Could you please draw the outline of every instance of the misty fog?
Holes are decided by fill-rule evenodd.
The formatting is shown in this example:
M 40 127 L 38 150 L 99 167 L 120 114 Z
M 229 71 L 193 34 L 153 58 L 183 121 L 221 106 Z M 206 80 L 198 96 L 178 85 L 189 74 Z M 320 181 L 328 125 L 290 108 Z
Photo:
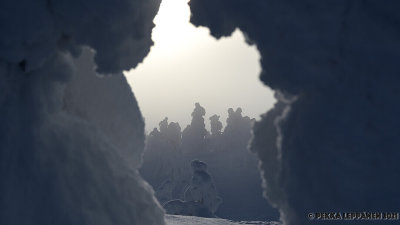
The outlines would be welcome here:
M 190 124 L 191 118 L 192 103 L 199 102 L 206 108 L 208 117 L 220 113 L 221 121 L 225 126 L 227 116 L 224 112 L 229 108 L 243 107 L 249 116 L 260 119 L 260 115 L 272 108 L 275 101 L 272 91 L 259 81 L 260 68 L 260 56 L 255 46 L 247 44 L 245 37 L 239 29 L 235 31 L 232 37 L 222 38 L 218 40 L 210 36 L 208 29 L 200 27 L 196 28 L 189 22 L 190 10 L 186 0 L 165 0 L 161 3 L 160 10 L 154 20 L 156 26 L 151 33 L 154 43 L 148 55 L 138 67 L 124 73 L 135 94 L 140 108 L 145 120 L 147 133 L 157 126 L 159 121 L 166 116 L 172 121 L 178 122 L 182 125 Z M 253 99 L 264 99 L 257 102 Z M 207 122 L 206 127 L 210 129 Z
M 144 160 L 140 173 L 153 187 L 157 197 L 168 213 L 182 215 L 192 215 L 209 217 L 216 216 L 237 220 L 262 220 L 267 221 L 278 220 L 278 212 L 270 206 L 262 196 L 261 182 L 260 175 L 257 169 L 258 161 L 255 155 L 247 149 L 251 138 L 251 129 L 255 119 L 242 114 L 242 108 L 235 109 L 230 108 L 226 110 L 227 117 L 226 122 L 226 127 L 222 126 L 219 115 L 214 115 L 205 119 L 206 109 L 196 102 L 191 117 L 191 123 L 182 129 L 180 124 L 175 122 L 169 122 L 167 118 L 159 122 L 159 128 L 154 128 L 147 137 Z M 201 170 L 204 175 L 193 174 L 193 165 L 198 159 L 205 168 Z M 187 193 L 194 188 L 198 193 L 195 198 L 189 197 Z M 211 130 L 206 129 L 206 123 L 210 123 Z

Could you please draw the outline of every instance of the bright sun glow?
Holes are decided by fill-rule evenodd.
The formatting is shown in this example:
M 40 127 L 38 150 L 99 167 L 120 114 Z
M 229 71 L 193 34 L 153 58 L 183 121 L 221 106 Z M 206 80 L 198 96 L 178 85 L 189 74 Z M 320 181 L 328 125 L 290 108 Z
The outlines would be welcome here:
M 179 49 L 183 49 L 188 47 L 194 41 L 201 41 L 196 33 L 196 28 L 189 23 L 190 16 L 190 12 L 188 4 L 188 0 L 163 0 L 161 4 L 160 9 L 154 21 L 156 25 L 153 31 L 152 36 L 153 41 L 157 44 L 157 48 L 153 50 L 159 51 L 163 54 L 171 54 Z M 203 28 L 203 32 L 209 32 Z
M 209 35 L 208 29 L 195 27 L 189 23 L 190 11 L 186 0 L 163 0 L 159 12 L 154 21 L 156 26 L 153 30 L 152 36 L 155 44 L 146 58 L 137 68 L 125 73 L 130 84 L 136 96 L 146 123 L 146 130 L 150 132 L 166 115 L 172 121 L 179 122 L 184 129 L 191 119 L 190 115 L 194 107 L 194 103 L 198 102 L 205 107 L 207 113 L 205 118 L 207 126 L 209 124 L 208 117 L 214 114 L 221 115 L 221 122 L 225 123 L 228 108 L 242 107 L 244 115 L 259 118 L 259 115 L 267 111 L 274 103 L 271 91 L 260 83 L 258 76 L 260 72 L 259 55 L 255 47 L 247 45 L 241 32 L 235 31 L 232 37 L 216 40 Z

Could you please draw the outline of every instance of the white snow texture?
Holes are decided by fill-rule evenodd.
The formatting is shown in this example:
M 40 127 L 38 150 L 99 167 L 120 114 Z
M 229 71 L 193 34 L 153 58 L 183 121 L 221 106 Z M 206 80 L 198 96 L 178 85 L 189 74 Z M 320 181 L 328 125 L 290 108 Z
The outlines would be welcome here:
M 400 207 L 400 182 L 397 178 L 400 171 L 398 160 L 400 156 L 400 90 L 399 86 L 400 32 L 400 2 L 393 0 L 386 1 L 310 0 L 299 1 L 289 0 L 190 0 L 191 22 L 196 25 L 209 27 L 212 35 L 218 37 L 230 35 L 237 28 L 244 32 L 249 43 L 255 44 L 260 52 L 262 70 L 260 79 L 277 92 L 278 104 L 254 126 L 254 137 L 251 148 L 260 158 L 265 194 L 272 204 L 280 210 L 283 224 L 294 225 L 309 224 L 307 213 L 312 212 L 375 211 L 397 211 Z M 326 224 L 347 224 L 349 221 L 322 221 Z M 367 221 L 351 221 L 352 224 L 365 224 Z
M 249 225 L 278 225 L 282 224 L 278 222 L 273 222 L 251 221 L 239 221 L 239 222 L 222 219 L 216 218 L 208 218 L 189 216 L 167 215 L 166 216 L 166 225 L 240 225 L 240 224 L 244 225 L 248 224 Z
M 136 66 L 148 52 L 152 43 L 151 38 L 152 22 L 160 4 L 159 0 L 140 1 L 124 0 L 118 1 L 104 0 L 100 1 L 52 0 L 35 1 L 25 0 L 19 1 L 5 0 L 0 3 L 0 188 L 0 225 L 28 224 L 87 225 L 110 225 L 115 224 L 164 225 L 164 213 L 154 197 L 151 187 L 144 182 L 137 171 L 141 163 L 141 157 L 144 145 L 144 122 L 134 97 L 121 71 Z M 117 74 L 111 77 L 100 78 L 94 71 L 95 66 L 98 72 Z

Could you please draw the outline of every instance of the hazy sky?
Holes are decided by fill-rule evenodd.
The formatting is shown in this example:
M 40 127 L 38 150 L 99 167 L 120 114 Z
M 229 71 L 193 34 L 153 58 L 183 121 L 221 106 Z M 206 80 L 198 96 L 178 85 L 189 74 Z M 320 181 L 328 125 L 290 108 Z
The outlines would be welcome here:
M 155 20 L 156 26 L 153 31 L 153 39 L 155 43 L 146 59 L 135 69 L 125 73 L 138 101 L 146 123 L 146 130 L 151 131 L 166 115 L 170 122 L 179 122 L 183 130 L 191 120 L 190 115 L 194 108 L 194 103 L 199 102 L 206 110 L 206 124 L 209 128 L 209 117 L 216 113 L 221 116 L 220 120 L 225 127 L 228 108 L 242 107 L 244 114 L 258 119 L 259 115 L 267 111 L 274 103 L 271 91 L 259 81 L 258 77 L 260 72 L 259 55 L 255 47 L 247 45 L 241 32 L 237 30 L 232 37 L 216 40 L 209 35 L 208 28 L 196 28 L 189 23 L 190 10 L 187 4 L 188 0 L 163 0 L 160 10 Z

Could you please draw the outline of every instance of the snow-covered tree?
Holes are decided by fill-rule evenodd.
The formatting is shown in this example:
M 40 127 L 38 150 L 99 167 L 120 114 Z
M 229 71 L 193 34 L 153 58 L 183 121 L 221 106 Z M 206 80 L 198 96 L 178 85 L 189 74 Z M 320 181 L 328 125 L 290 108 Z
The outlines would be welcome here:
M 217 210 L 219 206 L 222 202 L 222 199 L 218 196 L 216 188 L 213 180 L 207 170 L 207 164 L 198 160 L 192 160 L 191 164 L 193 175 L 190 185 L 185 192 L 185 201 L 192 201 L 200 203 L 206 207 L 210 211 L 214 214 Z

